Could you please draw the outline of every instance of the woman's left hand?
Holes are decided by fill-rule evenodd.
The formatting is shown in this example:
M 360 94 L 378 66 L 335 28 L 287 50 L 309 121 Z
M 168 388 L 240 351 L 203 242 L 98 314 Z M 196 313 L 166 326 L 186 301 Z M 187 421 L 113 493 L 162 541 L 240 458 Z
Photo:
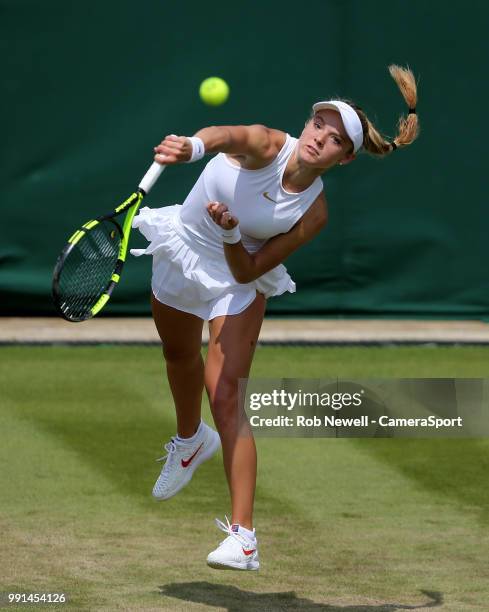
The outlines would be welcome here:
M 209 215 L 217 225 L 224 229 L 228 230 L 232 229 L 238 225 L 239 221 L 237 217 L 233 216 L 226 205 L 222 203 L 216 202 L 209 202 L 206 207 Z

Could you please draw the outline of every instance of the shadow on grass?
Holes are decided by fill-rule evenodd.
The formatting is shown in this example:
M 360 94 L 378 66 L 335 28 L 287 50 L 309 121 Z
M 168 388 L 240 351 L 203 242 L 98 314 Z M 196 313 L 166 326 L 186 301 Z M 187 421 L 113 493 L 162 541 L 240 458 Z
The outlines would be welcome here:
M 179 599 L 183 601 L 203 604 L 224 609 L 230 612 L 240 612 L 244 610 L 275 612 L 286 610 L 298 610 L 304 612 L 312 611 L 341 612 L 394 612 L 398 610 L 415 610 L 438 607 L 444 603 L 442 593 L 423 590 L 421 592 L 428 598 L 428 602 L 418 605 L 411 605 L 395 603 L 389 603 L 378 605 L 349 605 L 341 606 L 318 603 L 306 598 L 299 597 L 292 591 L 287 592 L 261 593 L 243 590 L 233 586 L 215 584 L 208 582 L 190 582 L 186 583 L 173 583 L 159 587 L 160 594 L 165 596 Z

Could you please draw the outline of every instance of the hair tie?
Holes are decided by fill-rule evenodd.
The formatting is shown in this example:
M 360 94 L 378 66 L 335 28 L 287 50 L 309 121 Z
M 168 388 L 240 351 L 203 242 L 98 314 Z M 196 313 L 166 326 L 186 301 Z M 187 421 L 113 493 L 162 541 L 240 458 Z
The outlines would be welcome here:
M 408 112 L 408 114 L 417 114 L 416 112 L 416 108 L 410 108 Z
M 390 144 L 392 148 L 392 151 L 396 150 L 398 147 L 394 141 L 393 140 Z

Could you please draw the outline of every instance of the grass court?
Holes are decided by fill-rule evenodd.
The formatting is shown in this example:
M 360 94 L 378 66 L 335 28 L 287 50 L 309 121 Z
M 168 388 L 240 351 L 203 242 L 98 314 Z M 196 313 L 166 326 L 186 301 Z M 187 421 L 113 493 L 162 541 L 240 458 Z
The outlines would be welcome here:
M 229 498 L 220 454 L 197 471 L 191 483 L 170 501 L 157 503 L 150 492 L 161 465 L 154 460 L 165 453 L 160 448 L 175 431 L 174 414 L 159 347 L 100 346 L 92 347 L 16 347 L 0 348 L 0 406 L 2 441 L 0 448 L 0 525 L 2 542 L 0 592 L 67 592 L 70 602 L 49 609 L 105 610 L 240 611 L 308 610 L 382 612 L 431 609 L 455 612 L 489 609 L 489 440 L 257 438 L 259 467 L 255 519 L 260 546 L 261 569 L 258 573 L 220 572 L 208 568 L 204 558 L 224 537 L 212 520 L 229 513 Z M 258 346 L 251 375 L 258 377 L 488 377 L 489 365 L 485 347 L 349 347 L 345 348 Z M 203 415 L 209 423 L 210 413 L 205 399 Z

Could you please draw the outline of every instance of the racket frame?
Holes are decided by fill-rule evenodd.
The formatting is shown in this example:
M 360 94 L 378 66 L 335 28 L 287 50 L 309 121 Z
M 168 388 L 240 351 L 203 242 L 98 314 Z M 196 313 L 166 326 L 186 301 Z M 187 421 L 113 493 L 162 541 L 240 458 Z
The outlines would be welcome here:
M 166 166 L 154 161 L 141 181 L 137 190 L 114 210 L 109 213 L 87 222 L 79 229 L 75 231 L 58 257 L 53 273 L 52 290 L 53 300 L 58 311 L 65 320 L 72 322 L 79 322 L 90 319 L 98 313 L 108 301 L 116 285 L 118 284 L 127 254 L 129 239 L 133 219 L 145 195 L 151 190 Z M 65 261 L 74 247 L 84 236 L 101 222 L 109 219 L 118 229 L 122 237 L 117 260 L 111 277 L 106 287 L 87 315 L 81 318 L 68 317 L 62 308 L 59 292 L 59 281 Z M 115 219 L 115 217 L 125 212 L 127 212 L 122 229 Z
M 53 274 L 53 280 L 52 289 L 53 299 L 58 311 L 65 320 L 72 322 L 80 322 L 92 318 L 105 306 L 119 281 L 126 258 L 132 222 L 145 194 L 143 190 L 139 189 L 134 193 L 112 212 L 88 221 L 80 228 L 75 231 L 62 251 L 57 261 Z M 119 246 L 118 258 L 112 275 L 106 287 L 87 315 L 83 317 L 69 317 L 62 308 L 62 301 L 59 294 L 59 282 L 65 261 L 77 243 L 100 223 L 109 219 L 117 228 L 121 237 L 121 242 Z M 127 211 L 122 228 L 114 218 Z

